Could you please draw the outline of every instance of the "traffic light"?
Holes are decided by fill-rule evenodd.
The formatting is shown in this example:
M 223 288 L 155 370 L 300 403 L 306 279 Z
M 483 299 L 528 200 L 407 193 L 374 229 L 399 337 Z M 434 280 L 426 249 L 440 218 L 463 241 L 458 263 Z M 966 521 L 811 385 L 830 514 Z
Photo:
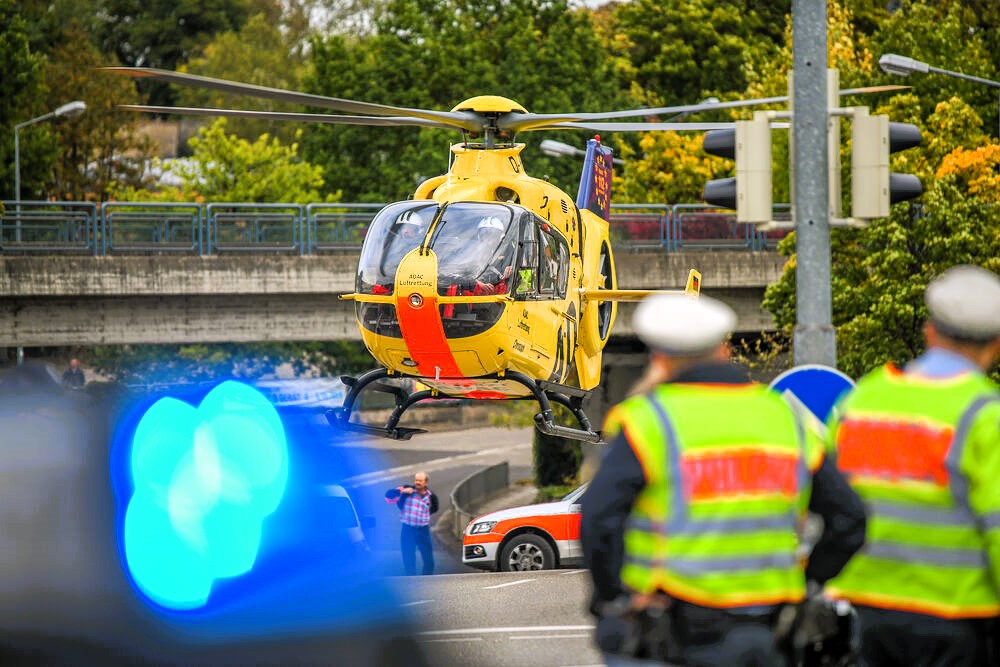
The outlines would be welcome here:
M 913 124 L 890 122 L 887 115 L 869 116 L 866 108 L 859 108 L 852 119 L 852 218 L 867 219 L 889 216 L 889 205 L 917 197 L 923 192 L 920 180 L 915 175 L 891 173 L 889 169 L 889 154 L 917 146 L 922 140 L 919 128 Z
M 736 160 L 736 177 L 710 180 L 704 187 L 703 198 L 707 203 L 737 211 L 737 221 L 743 223 L 766 223 L 772 219 L 771 147 L 770 124 L 768 116 L 758 111 L 752 121 L 736 121 L 734 129 L 713 130 L 706 133 L 703 142 L 703 150 L 710 154 Z

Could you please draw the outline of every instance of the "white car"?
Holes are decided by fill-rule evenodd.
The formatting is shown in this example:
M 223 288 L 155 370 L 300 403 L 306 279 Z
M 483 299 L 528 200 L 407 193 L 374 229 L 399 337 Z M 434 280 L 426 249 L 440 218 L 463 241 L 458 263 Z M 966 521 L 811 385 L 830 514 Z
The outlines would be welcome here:
M 463 564 L 482 569 L 500 571 L 542 570 L 579 565 L 583 558 L 579 539 L 580 525 L 580 499 L 587 487 L 583 484 L 556 502 L 522 506 L 493 512 L 474 519 L 468 524 L 463 537 Z

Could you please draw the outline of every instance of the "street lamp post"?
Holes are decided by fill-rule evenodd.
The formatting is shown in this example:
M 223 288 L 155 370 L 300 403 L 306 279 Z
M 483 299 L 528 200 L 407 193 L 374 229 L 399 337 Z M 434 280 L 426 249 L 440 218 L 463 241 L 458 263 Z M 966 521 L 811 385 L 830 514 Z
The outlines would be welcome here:
M 544 140 L 540 143 L 540 147 L 543 153 L 551 157 L 586 157 L 586 151 L 565 143 L 553 140 Z M 620 166 L 625 163 L 621 158 L 612 158 L 613 164 Z
M 672 122 L 679 121 L 691 114 L 696 112 L 692 110 L 679 113 L 667 119 L 665 122 Z M 698 102 L 698 105 L 711 105 L 718 104 L 720 101 L 718 97 L 712 96 L 704 99 Z
M 20 192 L 20 162 L 19 131 L 25 127 L 49 119 L 63 117 L 72 117 L 82 114 L 86 109 L 85 102 L 78 100 L 62 105 L 53 111 L 14 126 L 15 170 L 15 190 L 14 197 L 19 214 Z M 20 241 L 20 222 L 18 218 L 18 241 Z
M 900 76 L 907 76 L 911 73 L 935 73 L 986 85 L 1000 89 L 1000 82 L 940 68 L 934 67 L 924 62 L 892 53 L 882 55 L 879 60 L 879 66 L 884 72 Z M 998 93 L 998 138 L 1000 138 L 1000 93 Z
M 46 120 L 54 118 L 78 116 L 86 110 L 85 102 L 78 100 L 60 106 L 53 111 L 14 126 L 15 172 L 15 191 L 14 195 L 16 220 L 15 229 L 15 239 L 19 244 L 22 239 L 20 196 L 20 158 L 19 131 L 25 127 Z M 17 346 L 17 365 L 22 365 L 24 357 L 23 347 Z

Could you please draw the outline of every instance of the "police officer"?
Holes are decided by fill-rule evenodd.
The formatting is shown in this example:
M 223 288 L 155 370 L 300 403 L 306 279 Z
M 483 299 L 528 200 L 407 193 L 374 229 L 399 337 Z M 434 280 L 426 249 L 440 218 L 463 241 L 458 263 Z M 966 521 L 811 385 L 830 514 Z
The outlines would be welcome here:
M 746 373 L 728 362 L 727 338 L 737 320 L 731 308 L 707 296 L 654 295 L 638 304 L 632 328 L 649 348 L 653 389 L 630 397 L 610 411 L 604 428 L 610 446 L 582 501 L 581 541 L 594 586 L 594 612 L 599 616 L 597 640 L 611 664 L 633 664 L 631 659 L 613 655 L 618 652 L 693 665 L 783 665 L 786 661 L 775 645 L 772 627 L 783 606 L 803 600 L 809 579 L 820 584 L 837 574 L 863 541 L 865 530 L 864 506 L 826 457 L 821 439 L 803 426 L 791 406 L 777 393 L 747 380 Z M 627 630 L 638 626 L 618 620 L 661 616 L 673 630 L 658 646 L 634 645 Z M 797 530 L 807 509 L 824 517 L 824 530 L 804 568 Z
M 929 284 L 924 295 L 930 319 L 924 325 L 927 351 L 900 369 L 890 363 L 863 378 L 841 404 L 840 419 L 832 433 L 838 465 L 869 508 L 867 544 L 830 585 L 830 593 L 851 600 L 857 609 L 862 630 L 861 653 L 867 665 L 932 666 L 996 665 L 997 620 L 1000 610 L 1000 392 L 984 374 L 1000 356 L 1000 278 L 983 268 L 965 265 L 951 268 Z

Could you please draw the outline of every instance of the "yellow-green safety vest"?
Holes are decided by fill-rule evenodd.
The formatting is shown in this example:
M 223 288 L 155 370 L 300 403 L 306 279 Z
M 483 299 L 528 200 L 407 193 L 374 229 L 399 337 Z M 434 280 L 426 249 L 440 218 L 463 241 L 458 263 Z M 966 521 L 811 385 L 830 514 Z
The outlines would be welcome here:
M 799 554 L 798 530 L 807 509 L 813 471 L 821 464 L 824 453 L 822 440 L 804 428 L 794 412 L 780 395 L 760 385 L 665 384 L 642 396 L 631 397 L 610 411 L 604 430 L 608 435 L 623 431 L 644 470 L 646 485 L 640 492 L 626 525 L 624 564 L 620 575 L 625 586 L 642 594 L 660 590 L 691 603 L 715 607 L 756 606 L 801 601 L 805 590 L 804 563 Z
M 839 420 L 831 430 L 831 444 L 836 450 L 837 464 L 868 507 L 866 543 L 839 575 L 826 585 L 829 593 L 862 605 L 915 612 L 946 618 L 992 617 L 1000 614 L 1000 393 L 984 375 L 972 371 L 942 379 L 907 373 L 889 365 L 865 376 L 842 403 Z

